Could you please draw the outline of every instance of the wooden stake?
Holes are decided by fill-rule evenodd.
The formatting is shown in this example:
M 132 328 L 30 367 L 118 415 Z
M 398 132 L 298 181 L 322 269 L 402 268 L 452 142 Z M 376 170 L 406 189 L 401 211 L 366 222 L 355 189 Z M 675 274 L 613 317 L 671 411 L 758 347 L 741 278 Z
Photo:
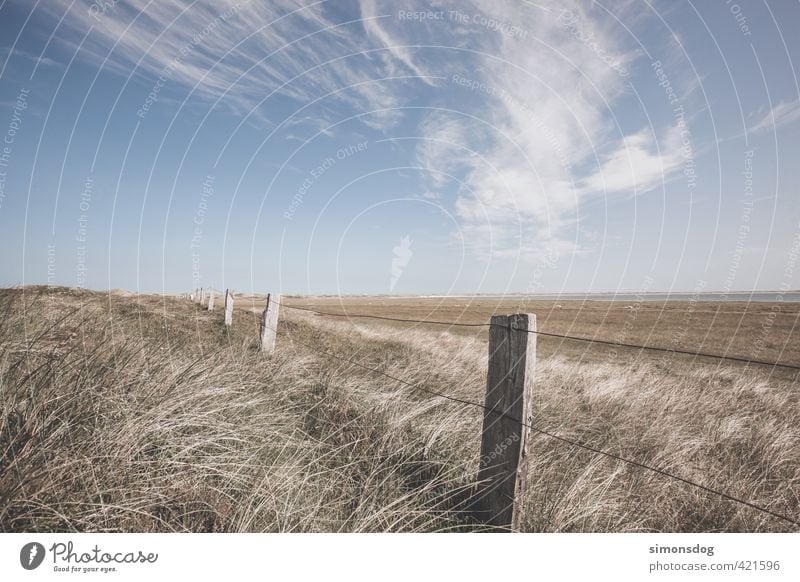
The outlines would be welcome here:
M 480 517 L 490 525 L 517 532 L 522 521 L 522 504 L 526 484 L 529 429 L 520 422 L 532 424 L 532 393 L 536 353 L 536 335 L 528 332 L 536 332 L 536 319 L 534 314 L 515 314 L 506 316 L 495 316 L 491 318 L 489 349 L 489 361 L 481 446 L 478 494 L 475 505 Z
M 261 316 L 260 345 L 260 351 L 271 355 L 274 351 L 276 340 L 279 310 L 281 296 L 279 294 L 273 295 L 268 293 L 266 306 Z
M 215 296 L 213 289 L 212 288 L 209 292 L 208 301 L 208 311 L 212 311 L 214 310 L 214 306 Z
M 226 326 L 232 326 L 232 320 L 234 297 L 234 293 L 232 289 L 227 289 L 226 291 L 224 307 L 224 322 Z

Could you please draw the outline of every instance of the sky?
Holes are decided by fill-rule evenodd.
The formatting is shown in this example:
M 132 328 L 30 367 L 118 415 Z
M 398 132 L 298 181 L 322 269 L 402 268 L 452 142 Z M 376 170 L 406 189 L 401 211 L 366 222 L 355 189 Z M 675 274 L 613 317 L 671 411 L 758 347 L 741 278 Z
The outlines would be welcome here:
M 0 210 L 1 286 L 41 284 L 148 292 L 187 292 L 201 286 L 257 293 L 379 294 L 550 293 L 789 290 L 800 288 L 800 88 L 796 65 L 800 62 L 799 1 L 704 1 L 542 2 L 483 0 L 433 1 L 356 1 L 0 0 Z

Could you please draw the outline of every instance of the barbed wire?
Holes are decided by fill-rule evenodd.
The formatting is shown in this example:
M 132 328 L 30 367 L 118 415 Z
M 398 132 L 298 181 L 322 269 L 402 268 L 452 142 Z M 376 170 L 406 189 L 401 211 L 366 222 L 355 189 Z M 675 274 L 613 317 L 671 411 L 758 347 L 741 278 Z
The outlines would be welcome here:
M 496 411 L 481 403 L 456 397 L 430 389 L 369 366 L 351 358 L 337 354 L 297 339 L 289 334 L 291 341 L 324 355 L 385 377 L 419 391 L 466 406 L 472 406 L 507 419 L 531 430 L 536 433 L 605 457 L 637 467 L 669 478 L 769 515 L 782 520 L 795 526 L 800 526 L 800 522 L 786 515 L 771 510 L 757 504 L 696 482 L 656 467 L 603 450 L 531 425 L 506 413 Z M 269 329 L 277 334 L 277 330 Z
M 517 329 L 532 334 L 563 339 L 573 341 L 578 341 L 624 348 L 662 352 L 739 362 L 740 363 L 760 365 L 796 370 L 800 370 L 800 365 L 769 361 L 687 350 L 678 348 L 671 348 L 656 346 L 647 346 L 594 338 L 590 338 L 550 332 Z M 311 308 L 307 308 L 289 305 L 281 302 L 274 302 L 278 305 L 290 309 L 308 312 L 323 316 L 349 318 L 373 319 L 397 322 L 474 328 L 479 327 L 492 327 L 492 323 L 474 323 L 450 322 L 435 320 L 421 320 L 364 314 L 333 313 L 321 311 Z
M 577 441 L 534 426 L 504 412 L 499 412 L 481 403 L 464 399 L 430 389 L 362 363 L 354 359 L 331 352 L 318 346 L 314 346 L 289 335 L 290 340 L 315 352 L 393 380 L 411 388 L 460 405 L 473 407 L 509 420 L 536 433 L 587 451 L 652 472 L 763 513 L 796 526 L 800 526 L 800 521 L 752 502 L 642 462 Z M 452 322 L 429 321 L 373 316 L 365 314 L 332 314 L 313 309 L 291 306 L 275 301 L 276 305 L 296 310 L 337 317 L 357 317 L 414 323 L 430 323 L 440 325 L 450 325 L 474 327 L 489 327 L 493 324 L 469 324 Z M 541 335 L 642 349 L 655 349 L 669 352 L 678 350 L 617 343 L 604 340 L 599 340 L 514 328 L 520 331 Z M 713 357 L 723 359 L 735 359 L 731 357 L 690 352 L 678 352 L 698 356 Z M 737 359 L 751 363 L 765 363 L 769 365 L 790 367 L 800 369 L 800 367 L 783 364 Z M 277 335 L 277 329 L 268 328 Z
M 410 323 L 423 323 L 435 325 L 439 325 L 463 327 L 489 327 L 491 324 L 481 323 L 474 323 L 452 322 L 433 320 L 418 320 L 366 314 L 348 314 L 346 313 L 340 314 L 324 312 L 314 309 L 288 305 L 281 302 L 276 302 L 277 305 L 291 309 L 309 312 L 319 315 L 334 317 L 342 317 L 347 318 L 351 317 Z
M 800 370 L 800 365 L 751 359 L 741 357 L 692 351 L 674 348 L 668 348 L 656 346 L 645 346 L 614 341 L 565 335 L 539 331 L 527 330 L 518 330 L 519 331 L 525 331 L 532 334 L 554 337 L 570 340 L 581 341 L 618 347 L 673 353 L 709 358 L 775 367 L 779 367 L 796 370 Z

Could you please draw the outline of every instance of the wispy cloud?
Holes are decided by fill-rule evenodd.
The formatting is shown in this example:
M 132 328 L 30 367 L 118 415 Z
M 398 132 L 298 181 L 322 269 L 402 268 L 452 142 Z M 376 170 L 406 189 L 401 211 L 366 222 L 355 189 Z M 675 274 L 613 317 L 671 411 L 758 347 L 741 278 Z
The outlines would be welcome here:
M 631 64 L 640 54 L 622 45 L 611 21 L 597 8 L 582 2 L 561 2 L 535 5 L 483 0 L 436 2 L 440 16 L 416 21 L 397 18 L 373 22 L 368 31 L 376 40 L 410 46 L 433 39 L 445 49 L 405 51 L 398 58 L 412 69 L 420 61 L 449 76 L 440 108 L 432 110 L 418 126 L 417 164 L 430 171 L 426 190 L 436 191 L 451 187 L 456 190 L 455 206 L 462 234 L 476 252 L 486 256 L 518 256 L 526 258 L 580 249 L 573 228 L 581 202 L 590 197 L 637 194 L 651 190 L 680 165 L 678 128 L 669 124 L 659 128 L 641 127 L 629 133 L 616 126 L 608 113 L 628 87 Z M 403 2 L 405 13 L 423 13 L 431 9 L 429 2 Z M 458 176 L 457 185 L 447 178 L 447 174 Z M 620 4 L 619 13 L 628 9 Z
M 540 3 L 488 0 L 387 1 L 359 0 L 347 8 L 338 2 L 316 2 L 299 7 L 294 0 L 186 2 L 178 0 L 126 0 L 97 15 L 69 0 L 50 0 L 43 8 L 57 20 L 67 11 L 61 42 L 75 46 L 86 30 L 93 29 L 84 55 L 126 76 L 135 68 L 151 80 L 168 74 L 170 83 L 193 89 L 199 97 L 223 102 L 238 111 L 250 112 L 271 92 L 304 104 L 331 93 L 322 110 L 306 111 L 292 124 L 325 129 L 335 117 L 328 103 L 335 102 L 368 126 L 388 133 L 404 118 L 403 107 L 421 99 L 427 109 L 418 110 L 415 158 L 427 177 L 419 190 L 454 208 L 462 236 L 476 253 L 491 256 L 534 256 L 580 249 L 573 229 L 581 203 L 590 197 L 640 194 L 655 187 L 679 166 L 677 128 L 669 125 L 619 128 L 610 112 L 629 87 L 631 67 L 640 54 L 622 43 L 617 22 L 597 5 L 576 1 Z M 615 6 L 616 16 L 637 23 L 637 7 L 624 3 Z M 797 118 L 797 107 L 776 112 L 784 120 Z
M 751 126 L 750 133 L 757 133 L 776 129 L 779 127 L 793 123 L 800 120 L 800 100 L 787 102 L 781 101 L 770 110 L 760 116 Z
M 648 192 L 660 183 L 674 170 L 680 166 L 682 160 L 680 136 L 676 127 L 666 132 L 660 145 L 648 129 L 644 129 L 637 133 L 623 137 L 612 151 L 607 155 L 597 171 L 581 181 L 584 193 L 637 193 Z
M 362 109 L 395 107 L 398 103 L 397 95 L 378 83 L 364 83 L 387 71 L 387 59 L 373 49 L 379 46 L 365 42 L 364 28 L 382 17 L 376 11 L 363 19 L 357 14 L 348 15 L 332 14 L 329 2 L 316 2 L 301 6 L 292 0 L 272 0 L 268 2 L 233 0 L 197 1 L 188 4 L 180 0 L 128 0 L 111 5 L 103 12 L 91 11 L 85 5 L 66 0 L 50 0 L 41 7 L 55 20 L 65 16 L 59 40 L 74 50 L 85 32 L 91 29 L 91 34 L 83 49 L 84 56 L 122 75 L 140 74 L 152 81 L 163 75 L 169 84 L 193 89 L 198 97 L 215 100 L 222 97 L 222 103 L 246 113 L 272 92 L 304 102 L 332 93 L 331 99 Z M 413 74 L 417 67 L 406 67 L 401 65 L 391 69 Z M 391 121 L 390 115 L 381 117 L 383 124 Z

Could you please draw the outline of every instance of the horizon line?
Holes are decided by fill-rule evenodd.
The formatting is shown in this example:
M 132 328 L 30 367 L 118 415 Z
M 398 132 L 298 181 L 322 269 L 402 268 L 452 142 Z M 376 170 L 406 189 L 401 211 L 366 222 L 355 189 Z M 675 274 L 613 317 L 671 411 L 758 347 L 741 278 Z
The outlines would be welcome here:
M 773 289 L 761 289 L 757 290 L 746 290 L 724 291 L 720 290 L 702 291 L 629 291 L 625 290 L 609 291 L 577 291 L 523 292 L 516 291 L 508 292 L 471 292 L 442 294 L 438 293 L 409 293 L 405 294 L 385 293 L 328 293 L 324 292 L 310 293 L 302 293 L 287 291 L 280 291 L 281 294 L 289 296 L 366 297 L 403 298 L 448 298 L 477 297 L 523 297 L 552 296 L 631 295 L 638 296 L 667 295 L 718 295 L 722 296 L 739 295 L 770 294 L 780 295 L 800 293 L 800 289 L 779 290 Z M 107 292 L 121 292 L 137 295 L 181 295 L 193 291 L 155 291 L 147 292 L 116 287 L 110 288 L 97 288 L 60 285 L 38 284 L 29 284 L 0 287 L 0 290 L 43 288 L 50 290 L 61 289 L 72 291 Z M 265 295 L 271 291 L 260 292 L 240 291 L 241 294 L 258 295 Z M 215 291 L 222 292 L 221 288 L 209 287 L 197 287 L 204 289 L 211 289 Z

